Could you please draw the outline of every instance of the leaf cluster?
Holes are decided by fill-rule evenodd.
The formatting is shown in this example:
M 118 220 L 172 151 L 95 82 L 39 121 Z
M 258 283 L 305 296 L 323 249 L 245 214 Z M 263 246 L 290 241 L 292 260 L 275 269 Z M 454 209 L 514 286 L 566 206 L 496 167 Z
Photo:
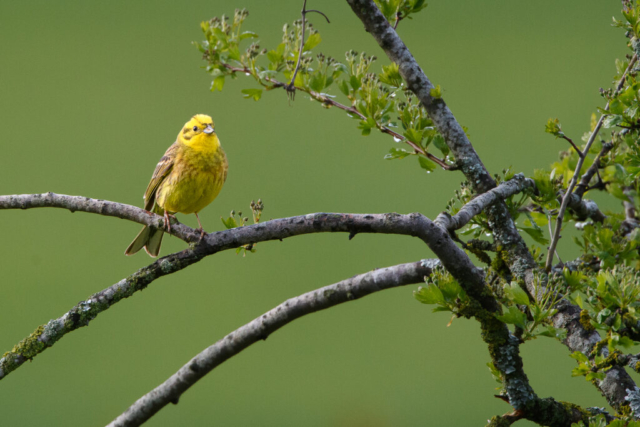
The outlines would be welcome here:
M 517 282 L 513 281 L 504 285 L 502 302 L 504 307 L 503 313 L 495 317 L 505 323 L 513 325 L 517 328 L 517 334 L 522 342 L 533 339 L 539 336 L 544 336 L 556 338 L 561 341 L 566 338 L 566 330 L 554 327 L 551 323 L 551 319 L 557 312 L 555 305 L 563 297 L 560 287 L 553 283 L 547 283 L 547 287 L 541 286 L 541 278 L 535 277 L 535 286 L 534 296 L 530 296 Z
M 283 26 L 282 42 L 272 49 L 264 49 L 255 41 L 243 48 L 243 42 L 259 38 L 255 32 L 240 30 L 249 12 L 243 9 L 235 12 L 233 20 L 225 16 L 214 18 L 200 25 L 206 40 L 196 44 L 207 63 L 206 69 L 213 76 L 211 91 L 222 90 L 227 78 L 235 78 L 240 74 L 251 76 L 260 86 L 240 90 L 246 99 L 260 100 L 264 92 L 279 88 L 302 91 L 326 108 L 337 107 L 346 111 L 348 115 L 356 120 L 362 135 L 370 135 L 373 129 L 393 136 L 396 142 L 405 142 L 410 149 L 392 148 L 385 159 L 400 159 L 410 156 L 417 156 L 419 166 L 427 172 L 435 170 L 436 164 L 428 158 L 427 152 L 431 143 L 453 165 L 448 147 L 419 102 L 413 98 L 405 86 L 396 63 L 384 64 L 380 72 L 375 72 L 371 67 L 378 58 L 351 50 L 346 52 L 344 62 L 313 51 L 322 40 L 320 33 L 306 20 L 304 24 L 306 40 L 302 41 L 303 25 L 302 19 Z M 382 1 L 385 7 L 400 13 L 403 18 L 426 7 L 426 3 L 420 0 Z M 437 97 L 441 96 L 441 89 L 438 85 L 434 90 Z M 291 82 L 296 66 L 295 80 Z

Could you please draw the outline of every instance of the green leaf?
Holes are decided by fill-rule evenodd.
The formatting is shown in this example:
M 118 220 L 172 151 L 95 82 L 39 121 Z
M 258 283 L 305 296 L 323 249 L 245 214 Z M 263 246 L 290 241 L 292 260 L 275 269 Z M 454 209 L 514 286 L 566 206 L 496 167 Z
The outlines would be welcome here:
M 423 136 L 422 132 L 412 128 L 405 130 L 404 135 L 408 140 L 420 145 L 421 142 L 423 138 Z
M 433 141 L 432 141 L 436 148 L 441 151 L 444 156 L 448 155 L 450 151 L 448 146 L 442 136 L 438 134 L 434 137 Z
M 233 59 L 237 61 L 240 61 L 240 53 L 239 49 L 237 45 L 231 45 L 229 49 L 229 58 Z
M 309 87 L 316 92 L 321 92 L 324 88 L 326 84 L 326 75 L 323 73 L 319 72 L 312 75 L 309 83 Z
M 358 90 L 361 86 L 361 81 L 354 75 L 353 74 L 350 78 L 350 82 L 351 86 L 354 90 Z
M 528 294 L 519 286 L 517 282 L 513 281 L 509 284 L 504 287 L 504 292 L 507 297 L 508 298 L 516 303 L 516 304 L 529 306 L 530 302 Z
M 569 356 L 572 358 L 582 363 L 587 363 L 589 359 L 588 358 L 586 355 L 579 351 L 575 351 Z
M 340 80 L 338 84 L 338 87 L 342 93 L 346 96 L 348 96 L 350 92 L 348 83 L 344 80 Z
M 222 91 L 225 81 L 225 77 L 222 75 L 215 78 L 212 83 L 211 90 L 212 91 L 217 91 L 215 90 Z
M 562 341 L 567 338 L 566 337 L 567 332 L 566 329 L 560 328 L 556 328 L 552 326 L 547 326 L 545 327 L 540 329 L 540 331 L 536 335 L 549 337 L 558 339 L 558 340 Z
M 423 288 L 422 286 L 416 291 L 414 291 L 414 297 L 419 301 L 425 304 L 433 304 L 444 303 L 444 297 L 441 291 L 438 287 L 433 284 L 429 284 Z
M 629 202 L 631 201 L 627 195 L 624 192 L 621 186 L 617 184 L 608 184 L 607 188 L 610 194 L 611 194 L 615 197 L 621 200 Z
M 216 27 L 212 28 L 212 31 L 215 36 L 226 45 L 227 43 L 227 35 L 219 28 Z
M 496 318 L 504 323 L 513 324 L 521 328 L 526 329 L 527 320 L 525 314 L 518 309 L 518 308 L 514 306 L 510 306 L 504 314 L 500 315 L 495 315 Z
M 367 121 L 360 121 L 359 124 L 358 129 L 361 129 L 362 131 L 362 135 L 364 136 L 368 136 L 371 132 L 372 127 L 371 127 Z M 387 156 L 389 155 L 385 155 L 385 159 L 389 158 Z
M 428 173 L 433 172 L 436 168 L 436 164 L 427 158 L 425 157 L 419 156 L 418 159 L 421 168 L 425 169 Z
M 605 128 L 610 128 L 618 125 L 624 121 L 623 117 L 624 116 L 615 114 L 616 115 L 610 115 L 606 117 L 603 121 L 603 125 L 601 125 Z
M 244 98 L 249 99 L 253 99 L 257 102 L 261 97 L 262 93 L 262 89 L 244 89 L 240 91 L 244 94 Z
M 525 232 L 530 236 L 538 243 L 542 245 L 546 245 L 550 242 L 549 241 L 545 236 L 544 238 L 544 234 L 542 230 L 538 228 L 520 228 L 521 230 Z
M 307 51 L 311 50 L 318 45 L 321 41 L 321 37 L 319 33 L 315 33 L 311 35 L 310 35 L 305 43 L 303 47 L 303 51 Z
M 381 82 L 394 87 L 400 87 L 402 84 L 402 78 L 399 72 L 399 66 L 395 62 L 390 64 L 382 67 L 383 72 L 379 75 L 379 79 Z
M 241 34 L 240 35 L 238 39 L 240 41 L 249 38 L 258 38 L 258 35 L 255 33 L 250 31 L 246 31 Z
M 569 287 L 572 291 L 581 290 L 585 286 L 585 282 L 587 278 L 584 274 L 578 271 L 571 271 L 567 268 L 563 268 L 563 276 Z
M 267 57 L 271 63 L 277 64 L 283 60 L 283 55 L 273 50 L 271 50 L 267 52 Z
M 388 151 L 390 152 L 384 156 L 384 159 L 402 159 L 408 156 L 412 155 L 413 154 L 403 149 L 396 148 L 392 148 Z

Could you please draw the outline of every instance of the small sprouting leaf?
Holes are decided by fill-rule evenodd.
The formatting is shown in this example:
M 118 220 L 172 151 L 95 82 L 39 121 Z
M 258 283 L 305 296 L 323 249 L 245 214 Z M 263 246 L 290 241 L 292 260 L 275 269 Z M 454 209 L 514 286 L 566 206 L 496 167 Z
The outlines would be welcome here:
M 261 97 L 262 93 L 262 89 L 244 89 L 240 91 L 244 94 L 243 97 L 247 99 L 253 99 L 257 102 Z
M 222 216 L 221 219 L 221 220 L 227 229 L 237 228 L 239 226 L 238 225 L 234 217 L 230 217 L 226 219 L 225 220 Z
M 425 304 L 436 304 L 445 302 L 444 297 L 441 291 L 438 287 L 433 284 L 429 284 L 426 286 L 422 286 L 416 291 L 414 291 L 414 297 L 419 301 Z
M 395 62 L 390 64 L 382 67 L 383 72 L 379 75 L 379 79 L 381 82 L 394 87 L 400 87 L 402 84 L 402 78 L 399 72 L 399 66 Z
M 557 137 L 561 137 L 564 135 L 561 129 L 561 125 L 560 124 L 559 119 L 552 119 L 550 118 L 547 122 L 545 126 L 545 132 L 553 135 Z
M 431 97 L 432 97 L 435 99 L 441 99 L 442 97 L 442 90 L 440 85 L 437 85 L 437 86 L 431 89 L 430 92 Z
M 421 168 L 425 169 L 428 173 L 433 172 L 436 168 L 436 164 L 427 158 L 425 157 L 420 156 L 418 157 L 419 163 Z

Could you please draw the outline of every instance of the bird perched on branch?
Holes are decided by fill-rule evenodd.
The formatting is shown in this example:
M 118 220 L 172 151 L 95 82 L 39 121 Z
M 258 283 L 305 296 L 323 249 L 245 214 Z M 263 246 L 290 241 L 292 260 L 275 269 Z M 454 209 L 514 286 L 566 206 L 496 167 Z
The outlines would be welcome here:
M 144 247 L 147 253 L 153 257 L 158 256 L 164 231 L 170 231 L 170 216 L 175 213 L 195 214 L 198 221 L 201 240 L 205 233 L 197 213 L 213 201 L 219 193 L 227 177 L 228 165 L 226 155 L 216 134 L 212 118 L 202 113 L 192 117 L 184 126 L 178 135 L 176 142 L 169 147 L 157 165 L 144 195 L 144 209 L 164 216 L 164 229 L 145 226 L 125 251 L 126 256 L 134 254 Z

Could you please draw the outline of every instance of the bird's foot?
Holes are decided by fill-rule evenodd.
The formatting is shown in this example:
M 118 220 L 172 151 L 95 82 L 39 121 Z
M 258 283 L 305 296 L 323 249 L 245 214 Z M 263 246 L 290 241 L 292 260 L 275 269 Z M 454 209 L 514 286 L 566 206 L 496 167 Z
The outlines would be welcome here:
M 164 214 L 164 227 L 166 231 L 170 233 L 171 231 L 171 224 L 170 220 L 172 219 L 176 221 L 177 221 L 177 218 L 173 215 L 167 213 L 169 212 L 165 211 Z
M 201 227 L 196 230 L 200 231 L 200 237 L 198 241 L 199 244 L 202 240 L 205 234 L 207 234 L 203 228 Z

